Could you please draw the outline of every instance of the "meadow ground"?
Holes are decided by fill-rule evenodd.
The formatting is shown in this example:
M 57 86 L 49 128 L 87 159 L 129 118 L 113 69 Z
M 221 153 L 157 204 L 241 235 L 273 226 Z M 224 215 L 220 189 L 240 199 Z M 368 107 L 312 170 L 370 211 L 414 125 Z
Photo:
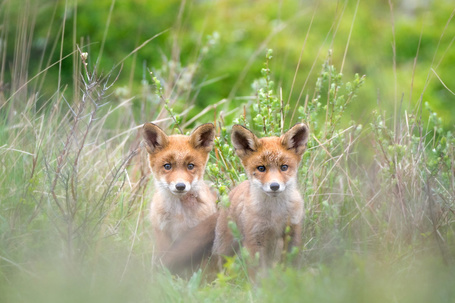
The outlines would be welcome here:
M 33 76 L 28 73 L 28 58 L 31 46 L 26 25 L 18 34 L 10 63 L 3 44 L 0 98 L 0 302 L 339 302 L 455 302 L 455 236 L 454 232 L 455 188 L 455 139 L 442 120 L 422 98 L 411 108 L 397 98 L 392 109 L 378 106 L 359 119 L 346 111 L 355 103 L 362 102 L 357 96 L 369 78 L 362 75 L 344 76 L 328 54 L 316 76 L 313 87 L 297 103 L 289 103 L 282 89 L 274 82 L 273 51 L 258 49 L 263 65 L 260 78 L 252 83 L 250 94 L 240 97 L 222 97 L 197 113 L 191 111 L 201 86 L 194 85 L 194 74 L 188 72 L 204 59 L 198 56 L 191 62 L 165 61 L 162 67 L 143 79 L 141 90 L 136 96 L 129 96 L 117 81 L 122 61 L 116 63 L 113 71 L 103 73 L 86 59 L 92 55 L 80 44 L 69 54 L 60 53 L 59 61 L 49 63 Z M 246 274 L 245 261 L 247 254 L 227 259 L 224 269 L 211 283 L 204 281 L 202 272 L 197 272 L 189 280 L 179 279 L 154 263 L 154 241 L 147 210 L 154 190 L 141 142 L 140 123 L 155 120 L 169 132 L 189 132 L 196 124 L 215 122 L 218 136 L 206 170 L 206 178 L 218 192 L 220 208 L 226 206 L 228 190 L 246 178 L 230 143 L 230 129 L 235 122 L 245 125 L 260 135 L 279 135 L 297 121 L 308 123 L 311 134 L 299 173 L 300 189 L 305 201 L 305 216 L 300 250 L 286 254 L 286 261 L 272 269 L 258 283 L 251 283 Z M 45 72 L 58 67 L 67 55 L 74 63 L 71 85 L 57 77 L 58 89 L 51 94 L 41 93 L 42 83 L 49 81 Z M 427 71 L 427 81 L 437 80 L 432 66 Z M 2 41 L 8 20 L 3 18 Z

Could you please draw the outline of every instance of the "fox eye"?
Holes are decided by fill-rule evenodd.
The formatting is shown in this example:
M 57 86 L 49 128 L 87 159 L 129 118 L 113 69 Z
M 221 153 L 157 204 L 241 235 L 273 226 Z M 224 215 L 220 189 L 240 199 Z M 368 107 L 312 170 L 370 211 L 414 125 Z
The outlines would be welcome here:
M 281 165 L 281 171 L 287 171 L 288 169 L 288 165 Z
M 172 167 L 170 163 L 168 163 L 164 164 L 165 171 L 166 170 L 170 170 Z
M 257 167 L 258 171 L 263 172 L 265 172 L 266 169 L 265 166 L 259 166 Z
M 188 170 L 193 170 L 194 166 L 195 165 L 191 163 L 187 165 Z

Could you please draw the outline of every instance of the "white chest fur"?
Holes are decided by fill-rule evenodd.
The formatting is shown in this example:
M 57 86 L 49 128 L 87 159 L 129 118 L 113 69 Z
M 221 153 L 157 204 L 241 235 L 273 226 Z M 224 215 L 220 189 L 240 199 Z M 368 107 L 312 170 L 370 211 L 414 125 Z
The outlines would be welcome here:
M 254 231 L 265 230 L 273 230 L 277 236 L 282 234 L 287 224 L 297 224 L 303 219 L 303 201 L 298 191 L 291 188 L 287 189 L 279 195 L 275 197 L 265 194 L 262 190 L 255 188 L 251 188 L 252 193 L 251 195 L 252 199 L 245 202 L 248 204 L 244 209 L 245 212 L 250 213 L 244 217 L 250 217 L 250 215 L 256 218 L 260 218 L 254 228 Z
M 192 192 L 187 193 L 185 196 L 178 196 L 171 193 L 167 190 L 160 190 L 155 193 L 151 208 L 151 217 L 153 226 L 158 229 L 168 234 L 174 240 L 183 232 L 195 226 L 212 214 L 216 212 L 215 202 L 210 200 L 209 198 L 204 196 L 204 191 Z

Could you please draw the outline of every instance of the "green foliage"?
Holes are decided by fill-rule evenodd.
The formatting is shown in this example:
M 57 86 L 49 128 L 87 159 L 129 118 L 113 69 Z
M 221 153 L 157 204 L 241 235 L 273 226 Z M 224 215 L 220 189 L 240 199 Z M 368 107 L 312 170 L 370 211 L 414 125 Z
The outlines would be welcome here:
M 261 287 L 257 289 L 256 300 L 260 302 L 387 302 L 396 300 L 400 302 L 425 302 L 430 301 L 449 302 L 454 294 L 453 289 L 446 284 L 451 280 L 449 271 L 440 263 L 435 262 L 430 258 L 423 264 L 418 262 L 412 267 L 406 267 L 403 261 L 398 261 L 400 267 L 405 266 L 404 270 L 398 271 L 394 270 L 391 265 L 382 264 L 355 254 L 347 253 L 342 259 L 329 265 L 323 265 L 302 269 L 298 271 L 290 269 L 285 271 L 277 270 L 272 271 L 270 276 L 261 281 Z
M 250 108 L 251 124 L 243 117 L 243 122 L 247 128 L 251 128 L 253 130 L 257 129 L 259 137 L 270 136 L 277 136 L 281 135 L 283 131 L 284 115 L 289 112 L 289 105 L 284 107 L 282 98 L 278 97 L 274 92 L 274 83 L 271 78 L 270 62 L 273 57 L 273 51 L 269 49 L 266 55 L 266 60 L 264 66 L 261 71 L 262 76 L 263 77 L 253 83 L 253 88 L 256 92 L 256 100 L 252 107 Z
M 348 1 L 342 4 L 326 0 L 306 3 L 294 1 L 280 3 L 270 0 L 255 2 L 224 1 L 220 3 L 192 1 L 183 2 L 175 0 L 158 3 L 147 1 L 128 2 L 107 0 L 58 2 L 46 0 L 32 1 L 5 1 L 4 12 L 0 17 L 0 23 L 25 18 L 36 23 L 24 23 L 29 39 L 20 40 L 30 52 L 14 55 L 16 36 L 20 36 L 21 26 L 13 21 L 3 27 L 2 34 L 6 43 L 4 83 L 12 81 L 9 71 L 22 70 L 31 76 L 43 72 L 32 84 L 33 89 L 38 88 L 43 99 L 49 99 L 57 89 L 58 83 L 69 85 L 68 93 L 73 92 L 72 83 L 77 76 L 78 62 L 70 57 L 44 71 L 45 66 L 60 60 L 60 45 L 63 57 L 76 51 L 76 44 L 89 54 L 88 63 L 91 68 L 96 66 L 105 74 L 121 61 L 124 68 L 117 83 L 119 88 L 130 97 L 141 95 L 143 88 L 142 81 L 147 80 L 148 69 L 157 69 L 178 82 L 182 82 L 181 89 L 190 90 L 194 101 L 192 116 L 224 97 L 248 96 L 250 92 L 249 84 L 260 75 L 263 50 L 269 47 L 275 50 L 274 61 L 271 65 L 288 104 L 292 107 L 313 89 L 307 85 L 317 74 L 317 65 L 329 49 L 334 49 L 333 64 L 342 67 L 344 75 L 367 74 L 370 80 L 359 93 L 361 101 L 347 109 L 348 115 L 367 116 L 378 100 L 389 111 L 402 93 L 410 105 L 417 105 L 423 92 L 423 100 L 429 102 L 442 115 L 445 127 L 452 127 L 455 108 L 450 101 L 453 96 L 428 68 L 433 67 L 449 89 L 455 86 L 450 69 L 455 59 L 451 41 L 454 31 L 450 17 L 453 8 L 451 2 L 443 0 L 413 3 L 399 1 L 393 5 L 393 19 L 387 2 L 377 0 L 359 3 Z M 142 122 L 141 103 L 134 101 L 134 113 L 138 123 Z M 140 47 L 143 42 L 164 31 L 166 32 Z M 10 91 L 18 88 L 5 86 L 2 90 Z M 240 102 L 234 101 L 229 109 L 237 107 Z M 396 78 L 394 74 L 394 60 L 397 67 Z M 395 53 L 390 45 L 395 40 Z M 375 18 L 371 18 L 371 11 L 375 11 Z M 342 52 L 349 45 L 347 54 Z
M 455 139 L 453 133 L 453 119 L 451 66 L 455 59 L 452 46 L 453 28 L 450 17 L 454 5 L 448 1 L 423 2 L 411 7 L 393 2 L 394 26 L 392 31 L 390 8 L 382 1 L 333 3 L 329 1 L 312 2 L 236 1 L 203 2 L 47 1 L 4 1 L 0 6 L 0 182 L 0 301 L 11 302 L 105 302 L 202 302 L 222 301 L 245 302 L 307 301 L 312 302 L 451 302 L 454 296 Z M 153 191 L 145 153 L 140 147 L 140 128 L 143 121 L 155 121 L 168 132 L 189 133 L 196 124 L 214 121 L 218 132 L 205 175 L 218 192 L 220 208 L 229 205 L 228 192 L 247 178 L 230 142 L 230 129 L 235 122 L 247 126 L 259 136 L 279 136 L 296 122 L 305 122 L 310 128 L 309 142 L 299 170 L 300 189 L 306 203 L 301 246 L 283 255 L 284 262 L 265 272 L 257 282 L 249 281 L 248 266 L 258 261 L 243 248 L 237 256 L 229 257 L 214 281 L 206 281 L 202 270 L 186 280 L 172 275 L 155 263 L 154 240 L 147 212 Z M 240 240 L 241 235 L 232 222 L 233 234 Z M 328 51 L 328 59 L 319 58 Z
M 408 238 L 419 237 L 409 224 L 418 225 L 422 236 L 431 233 L 435 223 L 438 226 L 447 226 L 446 215 L 453 206 L 453 164 L 454 154 L 453 147 L 455 142 L 451 132 L 444 131 L 442 127 L 442 121 L 425 103 L 425 107 L 429 114 L 429 118 L 427 123 L 421 120 L 419 116 L 405 113 L 402 117 L 397 117 L 394 127 L 390 127 L 384 118 L 377 113 L 374 121 L 371 125 L 375 140 L 375 159 L 378 166 L 379 177 L 382 190 L 394 207 L 393 212 L 399 216 L 390 217 L 390 213 L 386 212 L 379 213 L 383 216 L 387 216 L 396 229 L 405 234 Z M 422 211 L 422 199 L 428 199 L 429 210 L 424 217 L 418 217 L 417 213 Z M 434 181 L 440 185 L 433 187 Z M 430 220 L 431 224 L 427 224 Z

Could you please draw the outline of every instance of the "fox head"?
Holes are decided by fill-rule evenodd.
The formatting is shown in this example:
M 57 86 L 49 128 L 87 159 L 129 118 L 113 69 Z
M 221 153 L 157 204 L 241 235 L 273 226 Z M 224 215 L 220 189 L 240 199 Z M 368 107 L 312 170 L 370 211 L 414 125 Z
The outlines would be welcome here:
M 299 164 L 307 143 L 309 130 L 305 124 L 299 123 L 294 126 L 288 131 L 280 137 L 271 137 L 257 138 L 251 131 L 240 125 L 234 125 L 232 129 L 231 137 L 236 153 L 241 160 L 250 181 L 252 185 L 259 188 L 268 195 L 274 197 L 285 191 L 287 187 L 292 186 L 296 184 L 297 174 Z
M 179 196 L 187 193 L 193 188 L 197 186 L 198 182 L 203 181 L 203 175 L 210 151 L 212 150 L 215 136 L 215 129 L 214 125 L 210 123 L 204 124 L 195 129 L 190 136 L 180 135 L 167 136 L 159 127 L 152 123 L 145 123 L 143 129 L 143 135 L 146 148 L 149 154 L 149 160 L 152 171 L 156 181 L 159 187 L 169 190 L 173 194 Z

